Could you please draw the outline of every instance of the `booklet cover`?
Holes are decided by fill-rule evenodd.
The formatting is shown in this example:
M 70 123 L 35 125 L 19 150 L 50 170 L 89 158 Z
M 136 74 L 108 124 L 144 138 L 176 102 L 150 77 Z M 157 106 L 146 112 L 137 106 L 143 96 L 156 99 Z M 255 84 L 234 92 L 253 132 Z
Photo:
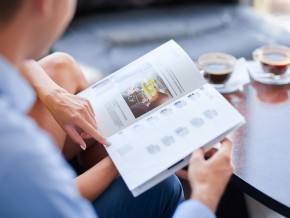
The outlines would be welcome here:
M 225 100 L 223 96 L 210 85 L 206 83 L 203 77 L 191 59 L 178 44 L 171 40 L 126 66 L 82 92 L 78 94 L 89 99 L 95 111 L 97 123 L 100 131 L 113 145 L 105 147 L 129 189 L 135 197 L 152 187 L 188 164 L 191 153 L 201 147 L 208 149 L 221 140 L 227 135 L 245 122 L 243 116 L 231 105 Z

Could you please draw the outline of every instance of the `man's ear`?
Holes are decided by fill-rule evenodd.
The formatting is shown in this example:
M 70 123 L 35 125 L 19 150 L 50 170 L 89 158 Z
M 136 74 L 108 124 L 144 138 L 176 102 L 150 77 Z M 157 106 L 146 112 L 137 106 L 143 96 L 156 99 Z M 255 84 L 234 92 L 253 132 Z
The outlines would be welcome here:
M 41 16 L 48 17 L 52 16 L 53 12 L 53 0 L 31 0 L 33 7 L 33 8 L 36 12 L 38 14 Z M 61 1 L 63 0 L 59 0 Z

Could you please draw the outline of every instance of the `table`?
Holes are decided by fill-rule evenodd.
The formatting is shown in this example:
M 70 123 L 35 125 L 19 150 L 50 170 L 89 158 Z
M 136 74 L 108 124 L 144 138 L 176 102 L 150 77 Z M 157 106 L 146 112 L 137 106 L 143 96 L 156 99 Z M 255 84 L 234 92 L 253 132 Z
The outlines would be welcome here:
M 287 217 L 290 217 L 290 96 L 290 85 L 280 86 L 272 86 L 263 84 L 253 81 L 245 86 L 243 90 L 228 94 L 224 94 L 227 100 L 245 116 L 247 123 L 238 130 L 232 133 L 229 137 L 234 143 L 233 159 L 234 171 L 232 182 L 243 191 L 258 201 L 277 212 Z

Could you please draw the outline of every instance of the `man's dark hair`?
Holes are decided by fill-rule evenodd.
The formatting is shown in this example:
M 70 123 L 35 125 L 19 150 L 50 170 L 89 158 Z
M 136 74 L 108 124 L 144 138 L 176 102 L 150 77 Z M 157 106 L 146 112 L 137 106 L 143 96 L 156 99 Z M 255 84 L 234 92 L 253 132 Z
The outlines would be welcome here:
M 0 23 L 6 22 L 10 20 L 15 14 L 20 7 L 23 2 L 23 0 L 0 0 Z

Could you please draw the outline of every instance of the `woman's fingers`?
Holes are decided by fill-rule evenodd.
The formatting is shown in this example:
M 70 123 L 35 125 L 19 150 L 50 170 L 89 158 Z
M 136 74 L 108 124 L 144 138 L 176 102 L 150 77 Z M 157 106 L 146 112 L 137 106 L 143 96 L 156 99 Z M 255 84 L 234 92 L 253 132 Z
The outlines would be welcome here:
M 105 139 L 96 128 L 95 128 L 89 123 L 85 120 L 80 118 L 77 122 L 76 120 L 76 125 L 79 127 L 85 132 L 91 136 L 96 140 L 102 144 L 103 144 L 107 145 L 107 141 Z
M 80 145 L 80 146 L 84 151 L 86 148 L 86 144 L 82 138 L 75 129 L 74 126 L 66 126 L 65 129 L 67 133 L 73 141 Z
M 83 104 L 86 108 L 86 109 L 90 116 L 95 122 L 96 124 L 95 118 L 95 114 L 92 106 L 89 101 L 90 100 L 88 100 L 84 98 L 82 98 L 83 102 Z

